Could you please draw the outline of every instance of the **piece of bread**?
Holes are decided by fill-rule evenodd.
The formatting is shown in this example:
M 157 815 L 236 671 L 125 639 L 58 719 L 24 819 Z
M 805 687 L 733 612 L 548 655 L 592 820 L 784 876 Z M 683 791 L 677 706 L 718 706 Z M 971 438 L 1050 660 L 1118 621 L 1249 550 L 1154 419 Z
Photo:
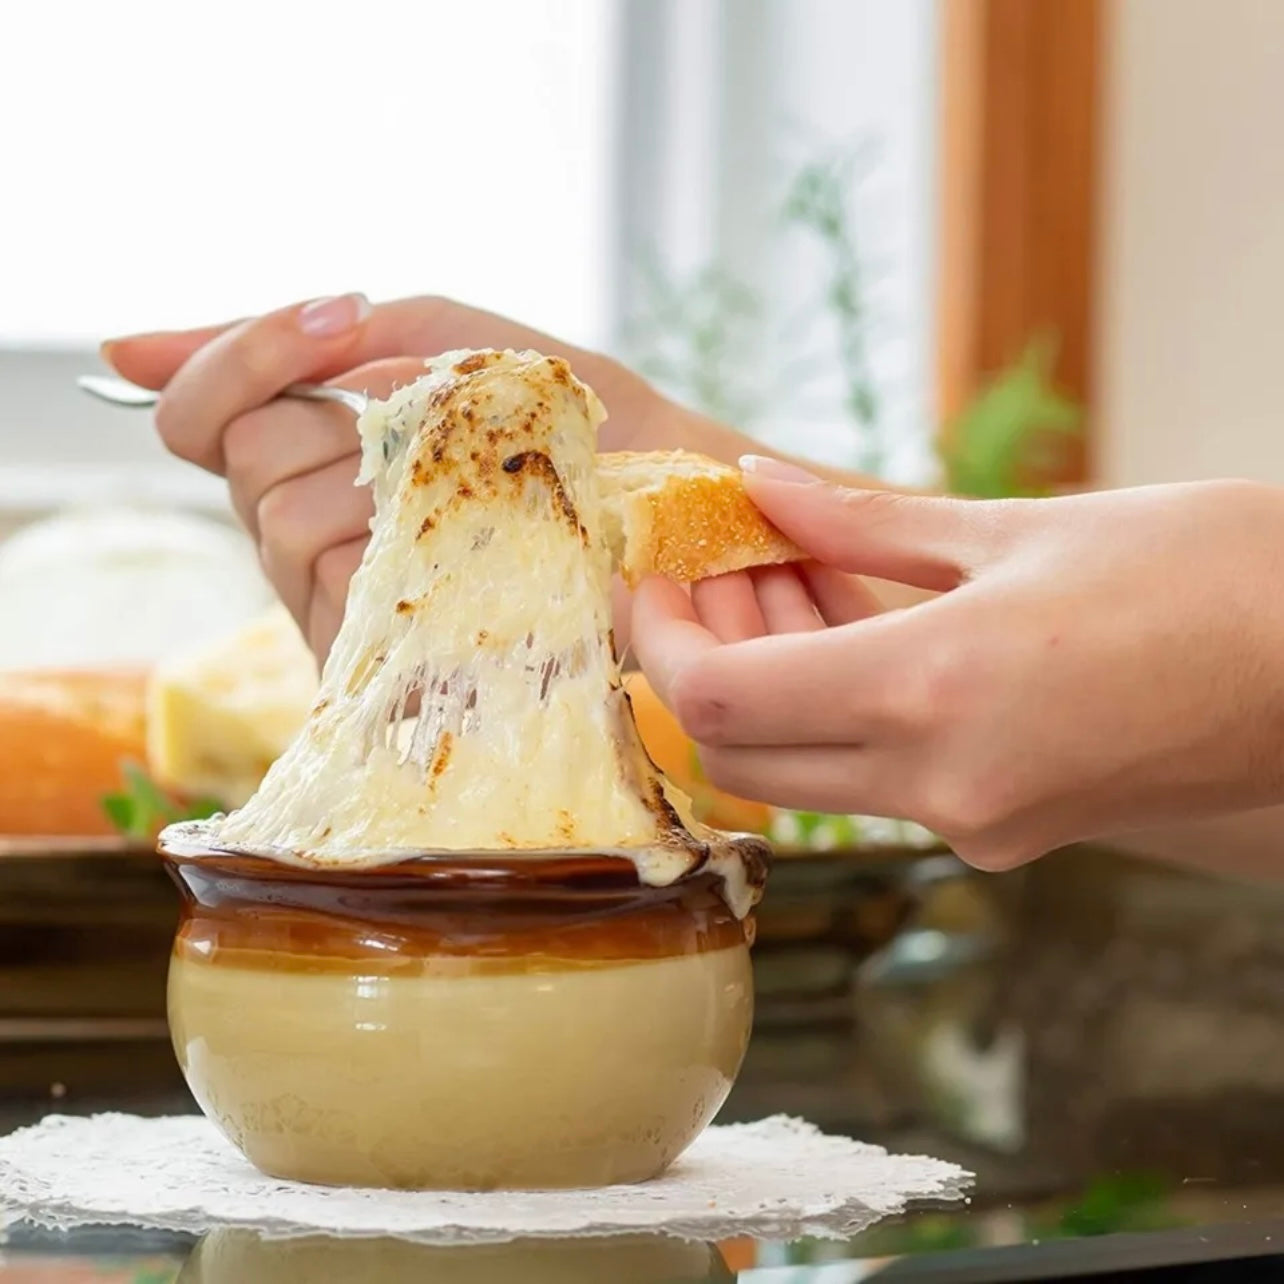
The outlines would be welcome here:
M 0 835 L 91 837 L 111 836 L 116 833 L 101 806 L 103 796 L 121 790 L 123 762 L 145 762 L 144 671 L 131 670 L 0 671 Z
M 803 560 L 805 555 L 766 518 L 747 495 L 738 470 L 692 451 L 601 453 L 597 469 L 607 538 L 622 578 L 632 588 L 647 574 L 659 574 L 684 584 L 756 566 Z

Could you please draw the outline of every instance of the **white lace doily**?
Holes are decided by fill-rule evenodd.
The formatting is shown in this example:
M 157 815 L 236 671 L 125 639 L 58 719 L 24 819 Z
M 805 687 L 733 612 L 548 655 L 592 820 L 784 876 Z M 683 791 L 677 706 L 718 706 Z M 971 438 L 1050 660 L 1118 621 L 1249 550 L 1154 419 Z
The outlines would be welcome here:
M 317 1187 L 271 1179 L 260 1174 L 200 1115 L 146 1119 L 116 1113 L 85 1118 L 56 1116 L 0 1139 L 0 1225 L 22 1218 L 48 1225 L 124 1224 L 197 1233 L 223 1226 L 251 1227 L 273 1234 L 322 1233 L 395 1236 L 454 1242 L 533 1236 L 602 1235 L 647 1230 L 706 1240 L 749 1234 L 768 1239 L 856 1233 L 880 1217 L 901 1211 L 911 1199 L 959 1199 L 970 1176 L 952 1164 L 930 1158 L 892 1155 L 879 1147 L 824 1134 L 808 1123 L 780 1116 L 752 1124 L 709 1128 L 666 1175 L 649 1183 L 587 1191 L 520 1193 L 428 1193 Z

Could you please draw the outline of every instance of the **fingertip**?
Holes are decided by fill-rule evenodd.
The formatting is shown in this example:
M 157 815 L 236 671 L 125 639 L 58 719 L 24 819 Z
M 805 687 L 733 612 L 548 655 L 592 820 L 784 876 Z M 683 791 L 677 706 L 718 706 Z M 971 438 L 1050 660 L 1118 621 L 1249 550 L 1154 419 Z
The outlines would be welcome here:
M 781 471 L 746 470 L 743 475 L 745 490 L 751 500 L 769 521 L 807 552 L 813 554 L 817 552 L 810 541 L 814 542 L 816 528 L 833 522 L 836 507 L 844 501 L 844 490 L 836 484 L 813 476 L 800 469 L 795 470 L 790 466 L 781 466 Z
M 660 575 L 648 574 L 641 579 L 634 593 L 635 608 L 651 613 L 672 614 L 693 620 L 697 618 L 688 593 L 678 584 Z
M 132 334 L 109 338 L 102 341 L 98 349 L 99 356 L 104 362 L 119 373 L 124 373 L 123 367 L 129 367 L 137 364 L 138 360 L 155 346 L 154 340 L 160 336 L 144 334 Z
M 746 473 L 746 491 L 765 517 L 812 559 L 843 571 L 893 580 L 937 591 L 954 588 L 961 582 L 963 559 L 975 564 L 987 551 L 977 546 L 975 512 L 959 507 L 964 501 L 909 495 L 891 490 L 845 487 L 828 481 L 804 486 L 766 479 L 751 483 Z
M 754 579 L 749 572 L 741 571 L 697 581 L 691 588 L 692 605 L 699 619 L 724 643 L 739 641 L 761 636 L 767 629 L 756 594 Z
M 819 562 L 812 561 L 801 564 L 799 571 L 824 622 L 831 627 L 841 626 L 882 614 L 884 607 L 877 594 L 860 578 Z
M 302 333 L 312 338 L 325 340 L 352 337 L 371 315 L 373 308 L 367 296 L 359 291 L 345 294 L 328 296 L 308 301 L 296 309 L 294 318 Z
M 123 377 L 142 386 L 157 389 L 163 388 L 188 358 L 237 322 L 180 330 L 145 331 L 110 337 L 99 343 L 99 355 L 105 363 Z
M 814 485 L 823 484 L 823 480 L 815 474 L 794 463 L 779 459 L 751 454 L 740 456 L 739 463 L 746 485 L 769 483 L 792 485 Z
M 142 386 L 153 387 L 163 386 L 163 382 L 157 384 L 152 376 L 157 364 L 158 345 L 148 341 L 152 336 L 140 335 L 130 335 L 107 339 L 99 345 L 99 357 L 119 375 Z
M 634 595 L 631 628 L 631 644 L 640 666 L 661 699 L 667 701 L 677 676 L 704 652 L 717 645 L 717 638 L 700 622 L 689 595 L 677 584 L 657 576 L 647 576 L 639 585 Z
M 162 333 L 123 336 L 106 340 L 99 346 L 99 354 L 102 360 L 120 376 L 140 386 L 155 389 L 162 389 L 177 371 L 195 348 L 184 342 L 182 336 Z
M 796 515 L 802 516 L 812 512 L 816 504 L 827 504 L 844 496 L 847 489 L 830 480 L 818 477 L 792 465 L 780 464 L 776 461 L 762 461 L 771 465 L 770 469 L 745 469 L 742 473 L 742 481 L 746 492 L 755 505 L 778 525 Z
M 760 608 L 766 631 L 771 634 L 813 632 L 825 626 L 808 587 L 797 566 L 789 564 L 755 568 L 752 574 L 754 591 Z

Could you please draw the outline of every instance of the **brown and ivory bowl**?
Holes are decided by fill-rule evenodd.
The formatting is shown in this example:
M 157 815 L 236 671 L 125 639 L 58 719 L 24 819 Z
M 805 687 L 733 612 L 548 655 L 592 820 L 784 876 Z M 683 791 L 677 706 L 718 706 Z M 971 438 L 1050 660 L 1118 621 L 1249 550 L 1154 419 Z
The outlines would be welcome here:
M 751 918 L 738 919 L 723 901 L 715 874 L 698 870 L 667 887 L 642 886 L 632 862 L 618 855 L 433 855 L 361 871 L 303 868 L 169 842 L 160 848 L 184 901 L 169 971 L 168 1008 L 172 1040 L 184 1076 L 202 1110 L 259 1170 L 272 1176 L 320 1184 L 425 1189 L 568 1188 L 637 1182 L 659 1175 L 695 1139 L 722 1105 L 740 1068 L 752 1024 Z

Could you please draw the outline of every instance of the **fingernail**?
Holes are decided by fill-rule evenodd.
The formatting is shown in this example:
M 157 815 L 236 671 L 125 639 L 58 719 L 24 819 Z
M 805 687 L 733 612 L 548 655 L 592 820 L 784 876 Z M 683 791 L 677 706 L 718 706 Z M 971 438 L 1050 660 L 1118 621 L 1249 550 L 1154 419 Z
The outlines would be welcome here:
M 102 342 L 99 346 L 99 354 L 101 359 L 107 364 L 114 368 L 115 364 L 113 357 L 113 353 L 115 346 L 122 340 L 116 339 L 109 339 Z
M 310 302 L 301 307 L 298 314 L 298 321 L 301 331 L 310 336 L 320 338 L 336 337 L 353 329 L 370 315 L 372 305 L 363 293 L 351 293 L 343 295 L 321 298 Z
M 822 480 L 816 475 L 796 465 L 772 458 L 753 455 L 745 455 L 740 458 L 739 465 L 743 472 L 768 480 L 799 484 L 816 484 Z

